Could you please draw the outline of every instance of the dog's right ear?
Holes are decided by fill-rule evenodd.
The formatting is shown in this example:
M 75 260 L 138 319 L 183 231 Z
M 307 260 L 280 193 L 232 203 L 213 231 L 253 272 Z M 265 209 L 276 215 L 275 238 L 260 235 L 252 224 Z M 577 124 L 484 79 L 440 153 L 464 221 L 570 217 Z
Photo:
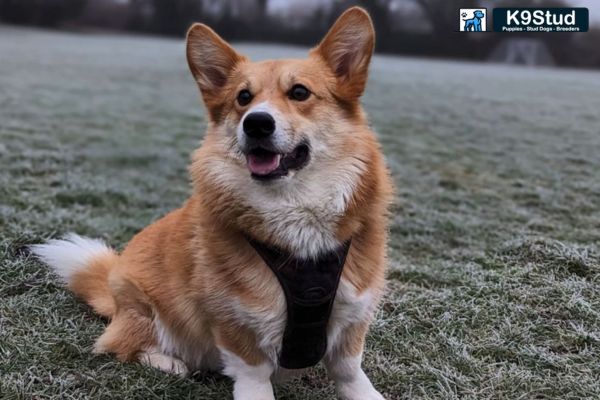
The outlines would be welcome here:
M 239 62 L 246 60 L 246 58 L 235 51 L 229 44 L 210 28 L 204 24 L 196 23 L 192 25 L 187 34 L 186 53 L 189 67 L 202 92 L 205 101 L 217 94 L 219 90 L 226 84 L 233 70 Z

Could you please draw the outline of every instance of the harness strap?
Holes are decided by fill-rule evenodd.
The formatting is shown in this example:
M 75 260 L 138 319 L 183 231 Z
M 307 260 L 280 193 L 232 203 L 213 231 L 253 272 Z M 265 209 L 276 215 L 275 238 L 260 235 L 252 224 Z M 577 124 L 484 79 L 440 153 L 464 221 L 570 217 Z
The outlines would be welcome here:
M 327 327 L 335 297 L 351 241 L 347 241 L 336 249 L 321 255 L 316 259 L 299 259 L 279 249 L 248 238 L 249 242 L 276 276 L 285 295 L 287 310 L 287 320 L 278 364 L 285 369 L 301 369 L 316 365 L 325 355 L 327 348 Z

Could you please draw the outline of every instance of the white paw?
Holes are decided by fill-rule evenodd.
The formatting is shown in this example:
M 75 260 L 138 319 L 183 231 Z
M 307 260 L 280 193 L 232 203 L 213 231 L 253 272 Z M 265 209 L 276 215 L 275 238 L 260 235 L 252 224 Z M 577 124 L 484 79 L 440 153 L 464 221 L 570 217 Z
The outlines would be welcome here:
M 367 377 L 360 370 L 355 379 L 348 381 L 341 381 L 336 382 L 336 387 L 339 400 L 386 400 L 373 386 Z
M 264 393 L 264 394 L 259 393 L 245 394 L 234 393 L 234 400 L 275 400 L 275 398 L 273 394 L 268 394 Z
M 334 359 L 329 361 L 326 365 L 330 374 L 335 381 L 337 396 L 339 400 L 386 400 L 374 387 L 360 366 L 361 362 L 361 356 Z
M 386 400 L 377 390 L 372 387 L 367 389 L 368 388 L 358 388 L 358 390 L 350 385 L 344 386 L 338 389 L 338 398 L 341 400 Z
M 140 353 L 139 359 L 141 363 L 158 369 L 165 372 L 181 376 L 187 376 L 189 372 L 187 367 L 184 362 L 176 358 L 164 354 L 156 350 L 148 350 Z
M 270 382 L 266 383 L 255 383 L 235 381 L 234 386 L 234 400 L 275 400 L 272 387 Z

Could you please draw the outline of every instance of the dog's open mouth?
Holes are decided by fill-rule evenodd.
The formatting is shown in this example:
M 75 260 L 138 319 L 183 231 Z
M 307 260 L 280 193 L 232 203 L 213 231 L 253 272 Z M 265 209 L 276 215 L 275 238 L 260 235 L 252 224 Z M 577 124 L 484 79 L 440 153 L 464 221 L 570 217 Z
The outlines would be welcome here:
M 261 147 L 255 148 L 246 155 L 247 167 L 253 178 L 260 180 L 268 180 L 282 177 L 287 175 L 290 170 L 300 170 L 308 163 L 310 150 L 306 143 L 302 143 L 295 148 L 292 152 L 284 154 L 277 153 Z

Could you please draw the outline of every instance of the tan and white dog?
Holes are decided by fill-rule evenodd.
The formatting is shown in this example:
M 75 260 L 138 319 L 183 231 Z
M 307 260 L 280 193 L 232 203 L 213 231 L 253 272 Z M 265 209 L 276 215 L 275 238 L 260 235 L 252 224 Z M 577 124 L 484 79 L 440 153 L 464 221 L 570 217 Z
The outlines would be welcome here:
M 190 369 L 217 369 L 233 379 L 235 400 L 274 400 L 271 378 L 279 371 L 278 356 L 286 323 L 286 299 L 277 278 L 249 243 L 248 237 L 277 248 L 301 259 L 312 259 L 352 239 L 327 327 L 327 350 L 323 359 L 341 400 L 383 400 L 360 367 L 367 330 L 383 291 L 386 259 L 387 213 L 393 190 L 376 137 L 369 128 L 359 100 L 365 88 L 374 42 L 374 30 L 368 14 L 362 8 L 352 8 L 344 13 L 306 59 L 273 60 L 254 63 L 238 53 L 205 24 L 193 24 L 187 35 L 187 60 L 207 107 L 210 123 L 201 147 L 195 152 L 190 169 L 194 191 L 183 206 L 150 225 L 134 237 L 120 255 L 99 241 L 73 235 L 32 247 L 33 252 L 59 274 L 74 293 L 111 321 L 95 345 L 95 351 L 113 353 L 121 360 L 136 360 L 169 372 L 184 374 Z

